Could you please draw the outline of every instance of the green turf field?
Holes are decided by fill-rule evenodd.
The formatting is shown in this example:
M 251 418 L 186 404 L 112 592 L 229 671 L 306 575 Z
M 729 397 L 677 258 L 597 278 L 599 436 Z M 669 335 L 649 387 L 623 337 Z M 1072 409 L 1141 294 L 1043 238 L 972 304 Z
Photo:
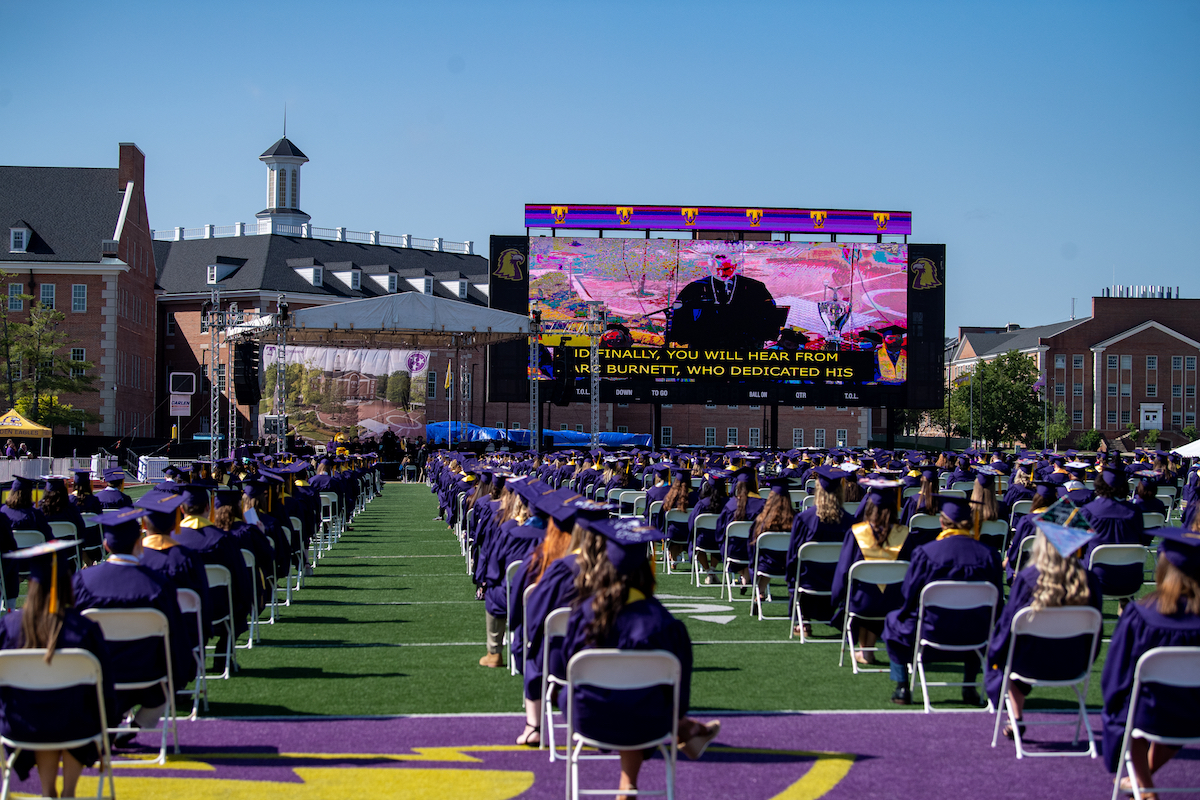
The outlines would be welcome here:
M 477 662 L 484 653 L 484 604 L 477 601 L 453 532 L 435 518 L 436 502 L 424 484 L 388 484 L 320 564 L 290 608 L 282 608 L 277 624 L 263 626 L 261 645 L 237 653 L 242 668 L 231 680 L 210 682 L 211 716 L 317 715 L 355 715 L 456 712 L 516 712 L 522 708 L 521 680 L 505 670 L 481 668 Z M 787 622 L 750 619 L 748 601 L 721 602 L 717 587 L 691 587 L 687 575 L 660 575 L 658 595 L 672 595 L 667 604 L 693 604 L 676 612 L 685 619 L 694 644 L 693 708 L 713 710 L 889 709 L 893 686 L 886 673 L 853 675 L 849 666 L 839 669 L 837 644 L 804 644 L 789 639 Z M 1041 690 L 1030 696 L 1030 709 L 1064 705 L 1074 697 L 1068 690 Z M 958 707 L 958 689 L 931 689 L 938 706 Z M 1099 705 L 1099 661 L 1088 702 Z M 767 604 L 768 613 L 786 615 L 786 602 Z M 1116 603 L 1106 604 L 1106 628 L 1111 631 Z M 931 674 L 931 680 L 961 679 L 948 672 Z M 694 616 L 736 617 L 723 624 Z M 817 625 L 816 635 L 836 637 L 833 630 Z M 777 587 L 774 595 L 786 597 L 786 587 Z

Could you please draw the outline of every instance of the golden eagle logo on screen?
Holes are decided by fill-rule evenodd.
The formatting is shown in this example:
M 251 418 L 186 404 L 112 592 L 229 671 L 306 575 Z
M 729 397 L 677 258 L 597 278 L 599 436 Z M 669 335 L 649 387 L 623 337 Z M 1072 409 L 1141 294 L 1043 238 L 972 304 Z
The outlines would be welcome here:
M 634 209 L 631 207 L 616 207 L 616 213 L 619 219 L 621 225 L 626 225 L 630 224 Z
M 935 288 L 943 285 L 937 276 L 937 268 L 934 262 L 927 258 L 920 258 L 908 267 L 914 275 L 912 285 L 913 290 L 922 290 Z
M 886 230 L 890 218 L 890 214 L 886 212 L 874 212 L 873 217 L 877 225 L 877 229 L 881 231 Z
M 827 218 L 827 211 L 810 211 L 809 214 L 813 224 L 813 227 L 817 229 L 822 229 Z
M 561 224 L 565 222 L 569 209 L 567 206 L 551 206 L 551 212 L 554 218 L 555 224 Z
M 496 269 L 493 274 L 495 277 L 506 280 L 521 281 L 524 277 L 522 266 L 526 260 L 526 256 L 516 249 L 508 249 L 501 252 L 499 256 Z
M 685 224 L 689 226 L 695 224 L 699 209 L 694 207 L 690 208 L 686 208 L 681 208 L 681 214 L 685 219 Z
M 750 221 L 751 227 L 759 227 L 761 221 L 763 216 L 763 209 L 746 209 L 746 216 Z

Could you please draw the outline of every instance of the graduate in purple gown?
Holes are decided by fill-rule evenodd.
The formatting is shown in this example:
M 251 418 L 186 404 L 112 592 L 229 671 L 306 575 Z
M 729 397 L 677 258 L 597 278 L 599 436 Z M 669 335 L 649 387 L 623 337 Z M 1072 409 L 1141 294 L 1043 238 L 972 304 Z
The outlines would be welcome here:
M 665 462 L 657 464 L 650 468 L 654 477 L 653 485 L 646 489 L 646 505 L 643 517 L 643 522 L 661 527 L 658 521 L 650 520 L 650 505 L 655 502 L 664 500 L 671 488 L 672 481 L 671 476 L 671 465 Z
M 739 561 L 748 562 L 751 557 L 748 538 L 727 539 L 725 533 L 730 523 L 738 521 L 753 521 L 766 503 L 759 493 L 757 475 L 753 467 L 741 467 L 731 476 L 734 483 L 733 494 L 721 510 L 717 522 L 716 533 L 724 559 L 733 559 Z M 748 591 L 750 583 L 749 576 L 750 569 L 747 565 L 739 571 L 740 593 L 744 594 Z
M 791 533 L 794 518 L 789 491 L 790 482 L 785 478 L 774 478 L 769 481 L 770 489 L 762 509 L 756 516 L 750 537 L 749 548 L 752 557 L 759 536 L 766 532 L 780 532 Z M 789 557 L 787 551 L 773 550 L 764 550 L 759 553 L 758 562 L 751 565 L 756 576 L 755 585 L 755 602 L 772 602 L 769 575 L 786 575 L 787 564 Z
M 541 741 L 540 727 L 542 707 L 541 684 L 545 643 L 544 638 L 545 619 L 555 609 L 570 606 L 576 597 L 575 580 L 580 571 L 579 560 L 581 550 L 591 545 L 594 538 L 588 532 L 589 521 L 607 519 L 610 512 L 617 510 L 616 505 L 598 502 L 585 498 L 571 490 L 565 490 L 571 492 L 569 499 L 557 506 L 552 506 L 559 493 L 547 494 L 550 518 L 545 537 L 523 565 L 521 591 L 532 585 L 527 604 L 528 615 L 522 614 L 519 621 L 514 617 L 514 629 L 529 642 L 528 650 L 523 652 L 523 678 L 526 713 L 525 727 L 515 743 L 536 747 Z M 565 673 L 560 670 L 557 674 L 562 677 Z
M 870 484 L 870 490 L 862 501 L 865 508 L 864 521 L 852 525 L 844 540 L 841 554 L 833 578 L 831 604 L 834 609 L 833 624 L 839 627 L 842 614 L 849 608 L 864 616 L 881 618 L 877 621 L 856 619 L 851 627 L 851 633 L 858 645 L 853 655 L 860 664 L 872 665 L 876 662 L 871 652 L 883 627 L 882 618 L 891 610 L 900 606 L 903 600 L 898 584 L 889 585 L 882 592 L 877 585 L 856 581 L 852 587 L 848 581 L 850 568 L 860 560 L 909 561 L 916 544 L 907 526 L 899 524 L 896 519 L 899 500 L 899 481 L 874 480 L 864 482 Z
M 1078 554 L 1080 537 L 1088 534 L 1072 528 L 1073 538 L 1065 538 L 1056 533 L 1060 526 L 1045 525 L 1037 532 L 1030 565 L 1021 570 L 1013 581 L 1007 603 L 993 630 L 988 649 L 985 687 L 989 698 L 997 710 L 1005 699 L 1001 697 L 1013 619 L 1019 611 L 1027 607 L 1035 609 L 1077 605 L 1090 605 L 1100 611 L 1102 607 L 1102 596 L 1096 576 L 1082 567 Z M 1014 651 L 1012 671 L 1049 680 L 1065 680 L 1075 678 L 1098 654 L 1089 651 L 1092 641 L 1090 634 L 1068 639 L 1021 640 Z M 1026 697 L 1031 689 L 1029 684 L 1010 680 L 1007 699 L 1013 704 L 1015 721 L 1020 724 Z M 1006 737 L 1013 738 L 1011 724 L 1004 731 Z
M 691 488 L 691 472 L 685 469 L 675 468 L 670 471 L 671 480 L 670 489 L 663 499 L 662 509 L 655 519 L 650 520 L 650 524 L 663 530 L 668 535 L 668 552 L 677 568 L 686 557 L 690 539 L 689 524 L 683 520 L 676 520 L 666 523 L 666 512 L 671 511 L 688 512 L 697 502 L 698 493 Z
M 1126 606 L 1114 632 L 1101 677 L 1104 702 L 1102 713 L 1104 754 L 1109 771 L 1115 772 L 1129 711 L 1130 698 L 1137 661 L 1147 651 L 1155 647 L 1200 647 L 1200 538 L 1183 528 L 1163 528 L 1156 532 L 1163 537 L 1156 572 L 1156 589 L 1148 595 Z M 1147 732 L 1172 737 L 1200 737 L 1200 696 L 1192 689 L 1155 685 L 1142 690 L 1134 725 Z M 1140 787 L 1153 790 L 1152 774 L 1177 753 L 1179 748 L 1149 742 L 1136 737 L 1130 743 L 1132 766 Z
M 687 717 L 690 700 L 692 649 L 686 626 L 671 615 L 653 595 L 655 586 L 653 565 L 648 561 L 648 542 L 664 538 L 663 533 L 634 519 L 592 522 L 591 531 L 604 538 L 605 545 L 584 581 L 592 594 L 580 598 L 570 617 L 563 647 L 567 659 L 588 648 L 614 648 L 624 650 L 665 650 L 678 657 L 681 667 L 678 730 L 680 749 L 691 758 L 698 758 L 720 731 L 719 721 L 702 724 Z M 672 690 L 661 686 L 632 690 L 610 690 L 584 686 L 574 692 L 573 722 L 577 731 L 585 736 L 616 745 L 638 744 L 671 732 Z M 640 750 L 621 750 L 621 789 L 635 789 L 644 753 Z
M 110 554 L 105 561 L 77 573 L 73 580 L 76 603 L 79 608 L 152 608 L 161 611 L 167 619 L 170 634 L 172 666 L 176 689 L 183 689 L 195 672 L 193 656 L 187 645 L 188 638 L 178 603 L 176 589 L 152 571 L 140 565 L 142 531 L 137 521 L 150 512 L 137 507 L 108 511 L 99 518 L 104 534 L 105 549 Z M 161 641 L 153 639 L 111 643 L 109 648 L 114 682 L 121 683 L 151 680 L 165 674 L 166 665 Z M 140 707 L 131 721 L 131 729 L 155 726 L 165 709 L 167 700 L 160 686 L 154 685 L 147 689 L 118 692 L 117 711 L 123 715 L 135 707 Z M 133 730 L 113 741 L 118 746 L 133 739 Z
M 721 470 L 710 471 L 695 503 L 689 514 L 688 526 L 692 534 L 691 547 L 693 551 L 689 556 L 698 559 L 699 568 L 705 572 L 704 585 L 713 585 L 716 581 L 716 570 L 718 563 L 715 557 L 711 561 L 708 553 L 695 551 L 702 550 L 712 551 L 720 550 L 722 537 L 716 529 L 697 529 L 695 525 L 696 518 L 703 514 L 719 514 L 729 499 L 726 482 L 729 474 Z
M 95 735 L 102 726 L 115 726 L 119 720 L 108 647 L 98 624 L 77 611 L 68 568 L 70 541 L 48 543 L 7 554 L 4 559 L 20 562 L 29 570 L 28 592 L 23 607 L 5 616 L 0 626 L 0 649 L 45 649 L 45 661 L 52 665 L 55 651 L 73 647 L 91 652 L 100 663 L 107 719 L 101 720 L 93 686 L 76 686 L 58 690 L 25 692 L 0 687 L 0 734 L 11 739 L 38 742 L 71 741 Z M 68 750 L 20 751 L 12 766 L 22 781 L 26 780 L 36 762 L 43 796 L 56 797 L 56 778 L 61 761 L 64 796 L 73 796 L 82 769 L 93 765 L 101 753 L 93 743 Z
M 61 476 L 46 476 L 43 480 L 43 495 L 38 504 L 38 509 L 44 516 L 47 522 L 70 522 L 75 530 L 75 538 L 84 541 L 87 527 L 78 508 L 71 503 L 66 485 L 66 478 Z
M 157 574 L 177 589 L 187 589 L 198 593 L 201 607 L 201 632 L 192 624 L 185 625 L 189 650 L 207 642 L 211 631 L 212 608 L 205 564 L 198 554 L 174 540 L 172 536 L 178 521 L 177 508 L 184 502 L 181 496 L 151 490 L 134 504 L 151 512 L 141 520 L 143 531 L 141 565 Z M 203 636 L 203 643 L 198 639 L 198 635 Z
M 947 612 L 927 608 L 922 631 L 916 630 L 923 587 L 936 581 L 962 581 L 987 582 L 996 586 L 1000 604 L 1002 572 L 996 550 L 979 541 L 971 502 L 954 496 L 942 496 L 940 521 L 943 528 L 934 541 L 916 548 L 911 554 L 911 563 L 902 586 L 903 605 L 887 614 L 883 632 L 891 663 L 891 678 L 897 684 L 891 701 L 904 705 L 912 703 L 908 672 L 918 636 L 950 645 L 970 644 L 987 640 L 992 617 L 991 609 L 980 608 Z M 953 654 L 945 652 L 946 660 L 964 659 L 963 683 L 971 684 L 978 678 L 980 663 L 975 652 Z M 962 687 L 962 702 L 977 707 L 982 701 L 974 685 Z M 926 658 L 933 659 L 942 654 L 926 650 Z
M 33 503 L 33 491 L 37 484 L 35 480 L 21 476 L 13 476 L 11 487 L 7 493 L 5 504 L 0 507 L 0 513 L 7 517 L 12 530 L 36 531 L 42 533 L 46 540 L 53 539 L 53 534 L 44 514 Z
M 106 484 L 106 488 L 94 494 L 102 509 L 107 510 L 132 507 L 134 502 L 131 497 L 123 492 L 125 473 L 121 468 L 112 468 L 104 471 L 103 477 Z
M 937 500 L 938 484 L 938 476 L 937 469 L 933 467 L 922 468 L 920 479 L 920 491 L 916 494 L 912 495 L 905 499 L 900 519 L 903 524 L 907 525 L 913 516 L 917 514 L 937 515 L 941 511 Z
M 813 563 L 798 564 L 798 552 L 800 547 L 810 542 L 843 542 L 853 523 L 853 518 L 842 506 L 842 492 L 843 480 L 849 473 L 833 467 L 821 466 L 812 471 L 818 477 L 815 489 L 816 503 L 794 516 L 788 552 L 787 571 L 790 603 L 797 585 L 819 591 L 829 591 L 833 580 L 834 564 Z M 801 594 L 801 610 L 805 619 L 828 620 L 833 613 L 827 597 Z M 803 623 L 804 635 L 811 635 L 811 622 Z
M 241 508 L 243 493 L 240 488 L 220 488 L 213 492 L 211 520 L 214 526 L 226 532 L 237 544 L 240 549 L 248 550 L 254 555 L 256 569 L 251 577 L 258 610 L 263 611 L 270 602 L 270 576 L 264 572 L 263 566 L 274 563 L 274 547 L 271 541 L 259 527 L 246 522 Z
M 1089 563 L 1091 552 L 1098 546 L 1105 544 L 1143 544 L 1144 526 L 1141 512 L 1131 503 L 1124 499 L 1128 492 L 1128 484 L 1123 474 L 1107 468 L 1095 479 L 1095 499 L 1082 506 L 1081 511 L 1097 536 L 1088 542 L 1083 559 L 1085 564 Z M 1136 593 L 1143 583 L 1144 567 L 1139 563 L 1118 566 L 1098 565 L 1091 569 L 1096 575 L 1105 594 L 1114 595 L 1128 595 Z
M 1161 513 L 1166 518 L 1168 514 L 1168 510 L 1165 504 L 1157 496 L 1157 491 L 1161 475 L 1155 472 L 1143 470 L 1133 474 L 1138 480 L 1134 488 L 1134 496 L 1131 502 L 1143 513 Z
M 71 469 L 73 477 L 73 488 L 70 497 L 70 502 L 82 513 L 101 513 L 103 509 L 93 490 L 90 470 L 86 469 Z M 96 544 L 100 544 L 99 537 Z
M 1055 485 L 1045 481 L 1038 481 L 1031 502 L 1030 512 L 1020 516 L 1014 526 L 1003 562 L 1007 578 L 1010 582 L 1014 579 L 1022 542 L 1027 538 L 1035 535 L 1037 531 L 1036 524 L 1040 514 L 1057 500 Z M 1027 559 L 1024 566 L 1029 565 Z

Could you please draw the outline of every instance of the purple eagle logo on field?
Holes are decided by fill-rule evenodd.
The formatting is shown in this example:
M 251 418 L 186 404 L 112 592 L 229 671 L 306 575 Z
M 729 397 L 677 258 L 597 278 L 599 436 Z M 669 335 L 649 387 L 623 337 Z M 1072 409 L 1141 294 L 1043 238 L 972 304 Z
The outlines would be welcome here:
M 407 366 L 410 374 L 415 374 L 424 371 L 428 363 L 428 358 L 424 352 L 412 352 L 407 359 Z

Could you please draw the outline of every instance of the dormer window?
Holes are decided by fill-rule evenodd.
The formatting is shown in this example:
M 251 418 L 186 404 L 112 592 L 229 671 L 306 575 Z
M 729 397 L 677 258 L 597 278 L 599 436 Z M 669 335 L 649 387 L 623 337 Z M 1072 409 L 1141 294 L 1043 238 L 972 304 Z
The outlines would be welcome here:
M 424 284 L 423 293 L 426 295 L 432 295 L 433 289 L 433 282 L 432 278 L 424 278 Z
M 389 274 L 387 278 L 387 291 L 390 293 L 395 293 L 397 290 L 397 276 L 393 274 Z
M 25 227 L 14 227 L 10 229 L 10 253 L 26 253 L 28 247 L 30 235 L 29 229 Z
M 321 287 L 323 284 L 323 269 L 320 267 L 314 267 L 312 271 L 312 285 L 315 287 Z
M 458 297 L 461 299 L 466 299 L 468 296 L 468 282 L 465 280 L 460 280 L 458 283 Z
M 361 290 L 361 273 L 356 270 L 352 270 L 350 276 L 350 285 L 352 290 Z

